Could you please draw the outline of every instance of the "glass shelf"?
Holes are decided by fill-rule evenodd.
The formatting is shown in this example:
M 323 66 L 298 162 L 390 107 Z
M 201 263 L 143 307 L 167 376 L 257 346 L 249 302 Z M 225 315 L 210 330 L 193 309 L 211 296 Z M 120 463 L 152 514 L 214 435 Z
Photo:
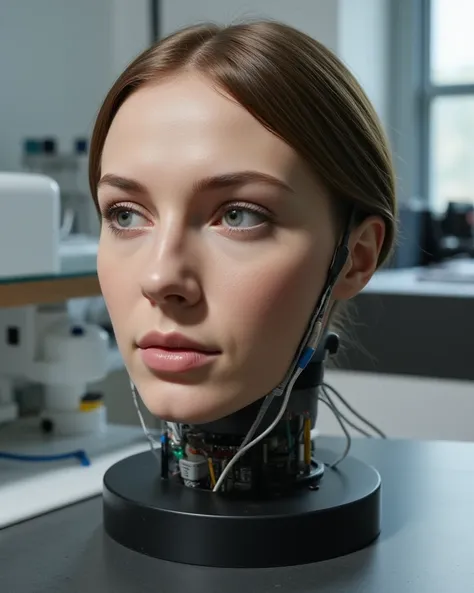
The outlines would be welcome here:
M 97 241 L 90 238 L 84 238 L 81 236 L 74 236 L 69 240 L 61 243 L 59 250 L 60 264 L 60 271 L 56 273 L 41 273 L 35 274 L 0 277 L 0 285 L 24 284 L 25 283 L 54 281 L 72 279 L 92 277 L 96 276 L 96 266 L 98 245 Z
M 55 274 L 43 274 L 23 276 L 0 277 L 0 285 L 36 282 L 52 281 L 66 279 L 70 279 L 88 277 L 95 277 L 97 273 L 95 266 L 87 266 L 83 267 L 76 267 L 68 270 L 64 268 L 59 272 Z
M 63 265 L 60 272 L 51 274 L 42 274 L 22 275 L 0 278 L 0 307 L 16 307 L 28 305 L 35 305 L 59 302 L 63 302 L 72 299 L 99 296 L 101 293 L 95 263 L 82 261 L 76 261 L 70 266 Z

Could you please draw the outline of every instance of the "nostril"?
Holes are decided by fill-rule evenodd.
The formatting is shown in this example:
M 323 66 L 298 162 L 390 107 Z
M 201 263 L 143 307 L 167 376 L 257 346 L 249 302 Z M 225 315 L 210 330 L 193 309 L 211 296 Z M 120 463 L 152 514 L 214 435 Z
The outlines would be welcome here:
M 201 291 L 192 287 L 182 287 L 175 286 L 171 287 L 166 287 L 162 289 L 153 290 L 142 288 L 142 295 L 154 306 L 172 306 L 185 307 L 194 305 L 201 299 Z
M 179 303 L 179 304 L 183 304 L 186 300 L 184 296 L 180 295 L 172 295 L 172 297 L 171 298 Z

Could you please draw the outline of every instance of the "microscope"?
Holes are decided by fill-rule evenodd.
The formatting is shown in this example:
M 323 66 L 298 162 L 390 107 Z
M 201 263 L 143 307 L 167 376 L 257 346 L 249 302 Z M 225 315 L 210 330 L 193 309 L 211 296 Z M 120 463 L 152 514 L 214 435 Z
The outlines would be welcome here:
M 340 341 L 335 333 L 326 332 L 305 369 L 297 378 L 283 414 L 281 396 L 258 401 L 227 417 L 203 425 L 167 424 L 159 448 L 123 459 L 105 473 L 103 487 L 104 529 L 112 539 L 129 549 L 158 559 L 187 564 L 227 568 L 253 568 L 298 565 L 330 559 L 360 550 L 376 540 L 380 532 L 380 502 L 381 480 L 377 470 L 354 458 L 344 456 L 340 464 L 330 464 L 335 452 L 318 449 L 311 435 L 317 421 L 319 390 L 323 383 L 324 366 L 328 356 L 336 353 Z M 252 447 L 248 447 L 257 430 L 260 436 Z

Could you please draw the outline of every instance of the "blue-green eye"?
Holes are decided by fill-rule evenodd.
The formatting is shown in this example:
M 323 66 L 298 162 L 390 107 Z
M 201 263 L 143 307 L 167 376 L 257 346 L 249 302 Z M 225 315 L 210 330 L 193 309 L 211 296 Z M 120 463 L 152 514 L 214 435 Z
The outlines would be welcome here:
M 133 217 L 139 216 L 137 214 L 129 210 L 122 210 L 116 212 L 115 216 L 117 224 L 122 228 L 130 228 L 133 224 Z
M 263 213 L 246 208 L 239 207 L 239 208 L 234 207 L 230 209 L 223 215 L 222 220 L 225 225 L 232 228 L 252 228 L 266 222 L 267 218 Z
M 131 207 L 126 205 L 118 205 L 114 204 L 105 210 L 103 217 L 105 221 L 107 221 L 109 227 L 114 233 L 119 233 L 150 226 L 149 220 L 143 214 Z

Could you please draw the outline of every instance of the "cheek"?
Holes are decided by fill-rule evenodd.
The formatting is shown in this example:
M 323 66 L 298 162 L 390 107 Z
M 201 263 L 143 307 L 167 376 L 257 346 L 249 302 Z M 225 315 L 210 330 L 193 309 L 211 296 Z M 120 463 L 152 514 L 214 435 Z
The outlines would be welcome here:
M 259 357 L 264 350 L 277 358 L 281 355 L 285 360 L 298 345 L 323 286 L 326 275 L 326 262 L 320 257 L 315 256 L 313 249 L 311 254 L 291 259 L 280 258 L 272 264 L 261 267 L 259 273 L 234 278 L 232 289 L 228 291 L 227 306 L 227 315 L 234 311 L 236 328 L 236 348 L 243 348 L 242 355 L 247 356 L 252 353 Z

